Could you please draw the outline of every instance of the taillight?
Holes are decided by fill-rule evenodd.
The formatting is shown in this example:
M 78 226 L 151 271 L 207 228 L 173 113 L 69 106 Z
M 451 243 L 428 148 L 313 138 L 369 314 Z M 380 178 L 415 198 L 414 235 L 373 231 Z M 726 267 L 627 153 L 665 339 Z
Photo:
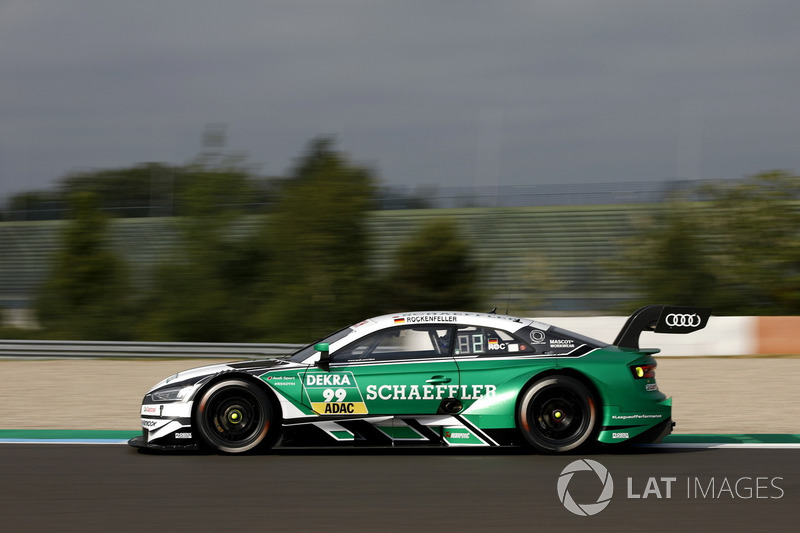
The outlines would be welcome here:
M 633 375 L 634 379 L 642 379 L 655 378 L 655 369 L 658 364 L 654 364 L 640 365 L 631 366 L 630 368 Z

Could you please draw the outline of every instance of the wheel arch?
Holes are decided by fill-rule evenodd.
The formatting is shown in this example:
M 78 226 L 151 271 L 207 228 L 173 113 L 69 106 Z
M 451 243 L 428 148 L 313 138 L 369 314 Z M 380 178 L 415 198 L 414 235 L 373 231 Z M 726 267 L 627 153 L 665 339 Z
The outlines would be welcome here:
M 603 397 L 599 389 L 592 379 L 588 375 L 573 368 L 565 367 L 559 367 L 557 368 L 549 368 L 530 377 L 521 389 L 516 399 L 514 412 L 517 425 L 518 427 L 519 422 L 516 415 L 526 390 L 539 380 L 552 376 L 566 376 L 571 377 L 579 381 L 589 389 L 598 401 L 597 409 L 599 414 L 602 414 L 602 408 L 604 404 Z

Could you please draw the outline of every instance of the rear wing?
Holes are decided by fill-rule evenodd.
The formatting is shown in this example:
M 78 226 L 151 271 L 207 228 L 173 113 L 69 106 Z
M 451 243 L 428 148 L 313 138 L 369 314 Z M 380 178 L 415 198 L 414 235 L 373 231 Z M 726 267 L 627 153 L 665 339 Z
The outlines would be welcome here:
M 686 307 L 659 305 L 650 305 L 641 308 L 634 312 L 627 320 L 613 344 L 618 347 L 625 348 L 639 349 L 639 336 L 642 331 L 653 331 L 657 333 L 682 334 L 690 333 L 705 328 L 711 313 L 711 308 Z

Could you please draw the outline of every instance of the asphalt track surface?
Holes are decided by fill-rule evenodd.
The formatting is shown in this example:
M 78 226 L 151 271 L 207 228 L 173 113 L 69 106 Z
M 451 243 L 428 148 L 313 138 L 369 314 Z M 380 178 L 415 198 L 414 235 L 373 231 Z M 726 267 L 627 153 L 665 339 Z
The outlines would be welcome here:
M 505 451 L 423 450 L 289 450 L 273 454 L 242 456 L 142 453 L 123 445 L 3 444 L 0 449 L 0 531 L 402 531 L 667 531 L 796 531 L 800 512 L 800 449 L 644 449 L 585 456 L 544 456 Z M 587 457 L 606 466 L 615 484 L 609 506 L 593 516 L 575 516 L 558 500 L 557 479 L 568 464 Z M 578 503 L 595 503 L 604 485 L 592 471 L 577 473 L 567 486 L 571 497 Z

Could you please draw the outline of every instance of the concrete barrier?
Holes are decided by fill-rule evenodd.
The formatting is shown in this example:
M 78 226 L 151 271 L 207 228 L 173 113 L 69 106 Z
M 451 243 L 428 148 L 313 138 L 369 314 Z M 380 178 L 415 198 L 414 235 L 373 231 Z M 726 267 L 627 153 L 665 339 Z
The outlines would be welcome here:
M 760 317 L 755 317 L 756 321 L 757 354 L 800 354 L 800 317 L 794 316 L 762 316 Z
M 741 356 L 764 355 L 789 355 L 800 354 L 800 317 L 792 316 L 738 316 L 722 317 L 712 316 L 705 329 L 686 335 L 669 335 L 644 332 L 640 338 L 640 346 L 661 349 L 660 356 Z M 610 343 L 613 342 L 625 322 L 626 317 L 547 317 L 539 320 Z
M 703 330 L 684 335 L 672 335 L 643 332 L 640 338 L 640 347 L 661 349 L 660 356 L 742 356 L 765 355 L 800 355 L 800 316 L 761 316 L 718 317 L 712 316 Z M 166 343 L 63 341 L 32 341 L 0 340 L 0 358 L 240 358 L 255 358 L 290 353 L 301 346 L 296 344 Z M 623 326 L 627 317 L 608 317 L 535 317 L 539 321 L 557 326 L 611 344 Z

